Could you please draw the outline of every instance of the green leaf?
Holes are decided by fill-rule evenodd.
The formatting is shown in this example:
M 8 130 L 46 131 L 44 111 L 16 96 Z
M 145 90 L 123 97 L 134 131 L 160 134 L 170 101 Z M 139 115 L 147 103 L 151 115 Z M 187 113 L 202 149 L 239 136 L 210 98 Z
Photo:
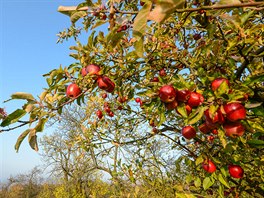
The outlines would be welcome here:
M 5 127 L 11 124 L 16 122 L 22 117 L 26 114 L 26 111 L 21 109 L 18 109 L 16 110 L 10 114 L 2 121 L 1 126 L 4 127 Z
M 210 177 L 206 177 L 203 181 L 203 189 L 206 190 L 211 187 L 214 183 L 211 179 Z
M 225 132 L 219 128 L 218 131 L 218 136 L 220 140 L 220 141 L 222 144 L 224 148 L 225 148 L 227 144 L 227 140 L 225 134 Z
M 149 14 L 150 10 L 152 6 L 152 3 L 150 2 L 146 2 L 142 8 L 137 15 L 134 22 L 133 27 L 133 37 L 134 37 L 139 41 L 143 36 L 144 35 L 147 23 L 147 17 Z
M 229 86 L 227 82 L 225 81 L 223 81 L 219 87 L 214 91 L 216 92 L 214 92 L 217 97 L 220 97 L 224 94 L 228 94 L 229 90 Z
M 259 116 L 260 116 L 264 117 L 264 107 L 263 106 L 259 106 L 261 107 L 251 109 L 252 112 L 254 112 L 254 115 Z
M 212 23 L 214 24 L 210 24 L 206 26 L 206 28 L 208 32 L 208 36 L 211 40 L 213 38 L 214 34 L 215 33 L 217 28 L 216 29 L 216 24 Z
M 247 103 L 245 104 L 245 108 L 250 109 L 251 108 L 255 108 L 261 106 L 263 102 L 258 102 L 256 103 Z
M 177 110 L 181 116 L 182 115 L 185 119 L 186 118 L 188 117 L 185 104 L 183 103 L 181 103 L 181 104 L 177 106 Z
M 34 130 L 32 129 L 28 129 L 26 130 L 19 136 L 15 145 L 15 149 L 17 153 L 18 152 L 21 144 L 24 139 L 29 133 L 31 130 Z
M 196 166 L 202 163 L 204 160 L 202 155 L 201 155 L 198 157 L 197 158 L 195 162 Z
M 249 76 L 243 84 L 248 86 L 249 85 L 253 85 L 254 83 L 263 82 L 264 80 L 264 74 L 259 75 Z
M 38 151 L 38 147 L 37 140 L 36 130 L 35 129 L 31 129 L 33 130 L 30 130 L 28 138 L 29 144 L 32 149 L 36 151 Z
M 203 118 L 205 107 L 199 107 L 196 111 L 196 113 L 192 116 L 189 118 L 188 123 L 188 124 L 192 125 L 190 124 L 194 124 L 200 120 L 201 120 L 202 116 Z
M 138 57 L 143 58 L 144 56 L 143 40 L 144 39 L 141 39 L 137 41 L 134 43 L 135 52 Z
M 264 129 L 262 125 L 255 121 L 247 120 L 248 123 L 251 127 L 252 128 L 256 130 L 258 131 L 256 132 L 260 132 L 264 133 Z
M 196 187 L 200 187 L 201 185 L 201 179 L 199 177 L 195 179 L 194 184 Z
M 226 169 L 223 167 L 221 167 L 220 170 L 223 176 L 226 177 L 228 176 Z
M 31 94 L 23 92 L 17 92 L 11 95 L 12 100 L 13 99 L 22 99 L 30 101 L 35 101 L 35 99 Z
M 160 118 L 158 125 L 159 126 L 165 122 L 166 121 L 165 112 L 160 112 L 160 115 L 159 120 Z
M 75 9 L 77 10 L 84 7 L 89 6 L 91 6 L 92 8 L 93 4 L 91 0 L 86 0 L 85 2 L 78 4 L 77 8 Z
M 191 183 L 193 180 L 194 179 L 192 175 L 188 175 L 184 178 L 187 178 L 185 179 L 187 184 Z
M 44 128 L 45 124 L 46 123 L 48 119 L 46 118 L 42 118 L 42 120 L 41 118 L 35 128 L 36 132 L 42 132 Z
M 229 185 L 221 173 L 218 175 L 218 180 L 224 185 L 229 188 L 231 187 Z
M 254 140 L 250 140 L 246 142 L 249 144 L 250 144 L 250 146 L 258 148 L 263 148 L 264 146 L 264 141 L 263 140 L 259 140 L 255 139 Z
M 125 34 L 125 32 L 120 32 L 113 34 L 111 38 L 111 42 L 110 43 L 113 48 L 118 44 L 121 39 Z
M 72 13 L 70 17 L 70 19 L 73 24 L 77 22 L 80 18 L 82 18 L 87 15 L 87 12 L 85 11 L 77 11 L 73 13 Z
M 96 28 L 97 27 L 98 27 L 108 22 L 105 20 L 99 20 L 101 21 L 97 21 L 91 28 L 91 30 Z

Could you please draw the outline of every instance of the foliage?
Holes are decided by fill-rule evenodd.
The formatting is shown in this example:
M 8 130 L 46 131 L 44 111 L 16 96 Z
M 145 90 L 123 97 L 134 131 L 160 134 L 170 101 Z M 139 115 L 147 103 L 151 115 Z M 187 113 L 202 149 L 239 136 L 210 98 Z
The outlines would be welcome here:
M 147 184 L 163 178 L 158 184 L 164 185 L 167 179 L 173 178 L 172 169 L 177 170 L 179 166 L 185 166 L 184 171 L 185 184 L 190 193 L 204 195 L 212 193 L 220 198 L 227 194 L 243 197 L 260 197 L 264 190 L 263 181 L 263 135 L 264 131 L 263 104 L 264 95 L 263 84 L 263 56 L 264 52 L 263 39 L 264 34 L 263 21 L 263 2 L 243 1 L 178 0 L 148 1 L 109 1 L 102 5 L 101 1 L 95 2 L 87 0 L 76 7 L 60 7 L 58 11 L 69 16 L 73 26 L 59 34 L 59 41 L 74 36 L 77 45 L 70 48 L 74 51 L 69 55 L 77 61 L 65 68 L 60 67 L 44 75 L 47 81 L 47 87 L 38 99 L 30 94 L 18 92 L 12 95 L 10 100 L 25 100 L 24 106 L 7 115 L 2 114 L 1 132 L 11 130 L 29 124 L 29 128 L 20 135 L 15 147 L 17 151 L 24 138 L 28 137 L 29 144 L 34 150 L 38 150 L 37 133 L 42 132 L 47 121 L 58 115 L 62 114 L 64 106 L 75 103 L 87 109 L 94 109 L 93 113 L 89 111 L 85 122 L 80 122 L 78 127 L 81 132 L 75 142 L 90 155 L 96 169 L 108 172 L 115 182 L 128 178 L 133 183 L 145 180 Z M 159 96 L 160 87 L 168 84 L 179 90 L 187 89 L 193 93 L 202 95 L 203 99 L 199 105 L 193 105 L 188 113 L 185 106 L 188 102 L 178 100 L 176 110 L 169 110 Z M 229 103 L 240 103 L 246 110 L 246 117 L 238 121 L 230 120 L 224 106 Z M 230 137 L 226 131 L 226 124 L 232 125 L 239 122 L 246 131 L 238 137 Z M 242 179 L 233 179 L 228 172 L 228 167 L 231 163 L 243 166 L 244 174 Z M 180 132 L 185 125 L 192 125 L 197 131 L 196 137 L 189 140 L 183 138 Z M 65 94 L 67 85 L 75 82 L 83 92 L 72 99 Z M 100 65 L 100 73 L 91 75 L 82 75 L 82 69 L 91 64 Z M 201 165 L 209 158 L 215 163 L 217 170 L 212 173 L 205 172 Z M 97 81 L 98 75 L 107 77 L 113 91 L 102 87 Z M 210 84 L 217 78 L 226 78 L 231 84 L 223 83 L 214 91 Z M 228 122 L 207 124 L 220 112 Z M 89 36 L 87 43 L 81 43 L 78 38 L 82 32 L 88 32 Z M 211 129 L 202 134 L 199 127 L 205 123 Z M 104 114 L 102 119 L 97 118 L 95 111 L 100 109 Z M 106 169 L 102 159 L 109 159 L 111 163 Z M 101 99 L 101 94 L 109 92 L 106 100 Z M 141 97 L 140 105 L 134 102 L 135 97 Z M 107 105 L 112 110 L 112 117 L 105 109 Z M 109 25 L 108 31 L 100 31 L 105 25 Z M 29 114 L 29 120 L 25 121 L 20 119 Z M 210 118 L 205 116 L 208 109 Z M 180 178 L 176 173 L 175 178 Z M 81 28 L 75 27 L 81 24 Z M 154 81 L 155 76 L 159 79 Z

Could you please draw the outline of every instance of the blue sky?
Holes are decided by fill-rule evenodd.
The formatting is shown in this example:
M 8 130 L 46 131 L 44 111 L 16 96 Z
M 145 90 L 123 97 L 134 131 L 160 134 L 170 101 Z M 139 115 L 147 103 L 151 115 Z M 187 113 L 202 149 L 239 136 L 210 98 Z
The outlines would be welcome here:
M 0 0 L 0 103 L 0 107 L 5 107 L 7 112 L 10 113 L 21 106 L 24 103 L 13 101 L 4 104 L 3 101 L 8 99 L 12 93 L 20 91 L 32 93 L 35 96 L 39 95 L 46 86 L 46 82 L 42 75 L 48 72 L 52 69 L 59 67 L 59 65 L 66 66 L 75 61 L 67 55 L 70 53 L 69 46 L 74 45 L 73 40 L 60 44 L 56 44 L 57 38 L 56 34 L 66 28 L 70 26 L 70 21 L 68 16 L 58 13 L 57 10 L 58 6 L 63 5 L 67 6 L 76 5 L 83 1 L 41 0 Z M 19 173 L 24 173 L 30 170 L 35 166 L 41 164 L 40 157 L 37 152 L 33 151 L 29 146 L 26 138 L 21 146 L 19 153 L 15 152 L 14 147 L 17 137 L 27 128 L 22 128 L 17 130 L 6 132 L 0 134 L 0 182 L 2 182 L 11 175 L 15 175 Z

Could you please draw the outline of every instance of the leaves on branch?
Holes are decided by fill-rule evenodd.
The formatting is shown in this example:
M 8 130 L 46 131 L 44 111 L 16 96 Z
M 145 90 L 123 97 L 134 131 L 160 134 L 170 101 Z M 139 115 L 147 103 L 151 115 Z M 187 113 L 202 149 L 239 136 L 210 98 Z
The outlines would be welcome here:
M 5 127 L 16 122 L 22 117 L 26 114 L 26 111 L 21 109 L 18 109 L 16 110 L 10 114 L 2 121 L 1 126 L 4 127 Z

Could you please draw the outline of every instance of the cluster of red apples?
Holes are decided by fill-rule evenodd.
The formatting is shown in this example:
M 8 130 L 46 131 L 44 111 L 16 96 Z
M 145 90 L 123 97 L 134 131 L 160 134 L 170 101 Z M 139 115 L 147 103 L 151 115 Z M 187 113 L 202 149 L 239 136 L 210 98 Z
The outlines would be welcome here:
M 114 91 L 115 87 L 115 83 L 108 77 L 104 75 L 100 75 L 100 68 L 99 66 L 94 64 L 91 64 L 87 66 L 83 68 L 82 67 L 81 73 L 84 78 L 87 74 L 94 76 L 93 79 L 96 81 L 99 88 L 106 91 L 107 92 L 111 93 Z M 82 91 L 79 86 L 75 83 L 73 83 L 68 86 L 66 91 L 66 95 L 71 98 L 75 98 L 79 96 L 82 92 Z
M 226 136 L 234 138 L 240 136 L 244 134 L 245 129 L 243 125 L 240 121 L 246 118 L 246 110 L 244 106 L 238 101 L 233 101 L 235 102 L 226 103 L 220 106 L 214 113 L 210 113 L 208 108 L 204 113 L 205 122 L 200 125 L 199 129 L 202 133 L 207 134 L 211 132 L 215 133 L 218 128 L 222 126 L 225 132 Z M 203 96 L 200 94 L 186 90 L 180 91 L 176 91 L 171 85 L 166 85 L 160 88 L 160 99 L 164 102 L 167 109 L 172 109 L 176 108 L 178 102 L 186 102 L 186 108 L 188 115 L 190 112 L 192 107 L 200 106 L 204 100 Z M 242 178 L 244 173 L 243 169 L 239 165 L 235 165 L 231 164 L 228 168 L 230 175 L 234 178 Z M 187 139 L 191 139 L 196 137 L 196 131 L 194 127 L 190 125 L 183 127 L 181 131 L 182 135 Z M 230 85 L 228 80 L 224 78 L 217 78 L 211 83 L 211 87 L 212 91 L 216 91 L 222 83 L 226 83 L 229 87 Z M 210 160 L 208 159 L 203 162 L 202 166 L 205 171 L 212 173 L 216 171 L 216 165 Z M 189 113 L 187 108 L 190 108 Z
M 204 102 L 204 98 L 203 95 L 197 92 L 192 92 L 186 89 L 181 90 L 177 90 L 171 85 L 163 85 L 159 90 L 159 96 L 161 101 L 164 102 L 165 106 L 167 110 L 171 110 L 176 109 L 179 103 L 184 103 L 185 105 L 186 111 L 188 115 L 191 113 L 192 109 L 193 108 L 197 107 L 203 103 Z
M 228 165 L 228 170 L 231 177 L 240 179 L 241 178 L 243 177 L 244 173 L 244 171 L 242 167 L 238 165 L 233 164 L 229 164 L 231 165 Z M 211 173 L 215 172 L 216 171 L 216 167 L 214 163 L 211 160 L 207 159 L 202 163 L 202 167 L 206 172 Z
M 199 130 L 203 133 L 206 134 L 222 126 L 225 132 L 226 136 L 231 137 L 235 137 L 242 136 L 245 130 L 243 124 L 239 121 L 246 118 L 246 110 L 244 106 L 238 101 L 222 104 L 214 113 L 211 113 L 208 108 L 204 113 L 205 122 L 199 126 Z M 177 109 L 178 103 L 184 103 L 188 115 L 191 113 L 192 109 L 200 105 L 204 102 L 204 98 L 202 94 L 196 92 L 192 92 L 186 89 L 182 90 L 177 90 L 171 85 L 163 85 L 159 90 L 159 96 L 161 101 L 165 103 L 165 107 L 169 110 Z M 196 135 L 196 129 L 192 126 L 189 125 L 182 128 L 182 135 L 187 139 L 193 139 Z M 216 91 L 222 83 L 227 83 L 228 87 L 230 84 L 228 80 L 224 78 L 216 78 L 211 84 L 212 91 Z
M 110 104 L 108 102 L 104 102 L 104 107 L 103 109 L 106 114 L 110 117 L 114 117 L 114 113 L 111 108 Z M 124 97 L 119 96 L 117 99 L 119 103 L 121 103 L 121 104 L 126 102 L 129 99 L 126 96 Z M 101 119 L 102 119 L 104 114 L 102 110 L 97 110 L 97 112 L 96 113 L 98 118 Z M 103 93 L 102 96 L 103 99 L 106 99 L 107 97 L 107 93 Z M 116 108 L 119 110 L 121 110 L 124 108 L 120 105 Z

